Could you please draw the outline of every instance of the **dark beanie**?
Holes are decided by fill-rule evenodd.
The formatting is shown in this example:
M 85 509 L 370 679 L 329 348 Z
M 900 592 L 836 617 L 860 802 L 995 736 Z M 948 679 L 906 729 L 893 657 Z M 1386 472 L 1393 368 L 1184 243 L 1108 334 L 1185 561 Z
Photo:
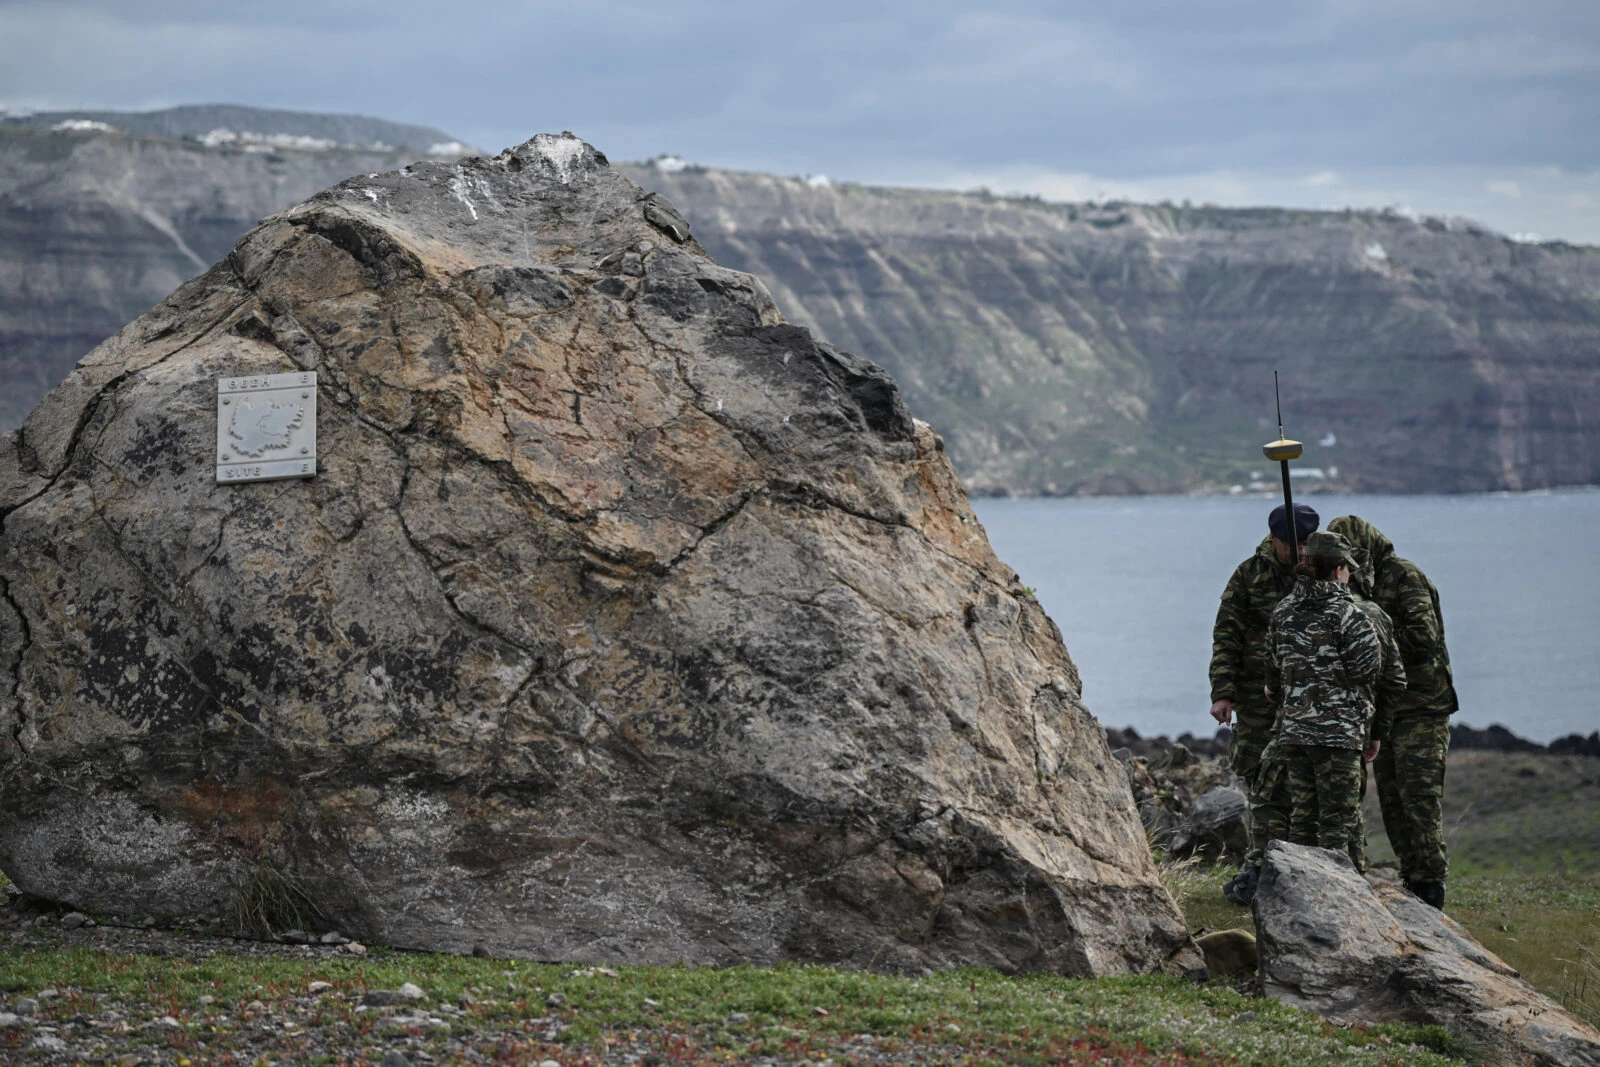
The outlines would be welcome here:
M 1308 505 L 1297 503 L 1294 505 L 1296 541 L 1303 542 L 1318 529 L 1320 519 L 1317 512 Z M 1285 518 L 1285 509 L 1283 505 L 1279 505 L 1270 513 L 1268 522 L 1270 533 L 1286 543 L 1289 539 L 1289 530 Z

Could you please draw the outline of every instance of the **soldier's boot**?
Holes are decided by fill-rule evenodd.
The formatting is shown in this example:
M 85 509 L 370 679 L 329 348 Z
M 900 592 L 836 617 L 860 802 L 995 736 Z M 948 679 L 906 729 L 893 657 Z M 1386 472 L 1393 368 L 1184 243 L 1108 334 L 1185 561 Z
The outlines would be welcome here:
M 1421 900 L 1438 910 L 1443 911 L 1445 900 L 1445 882 L 1412 882 L 1407 884 L 1407 888 Z
M 1259 878 L 1259 868 L 1247 863 L 1241 867 L 1236 876 L 1223 886 L 1223 893 L 1226 899 L 1237 905 L 1247 907 L 1252 904 Z

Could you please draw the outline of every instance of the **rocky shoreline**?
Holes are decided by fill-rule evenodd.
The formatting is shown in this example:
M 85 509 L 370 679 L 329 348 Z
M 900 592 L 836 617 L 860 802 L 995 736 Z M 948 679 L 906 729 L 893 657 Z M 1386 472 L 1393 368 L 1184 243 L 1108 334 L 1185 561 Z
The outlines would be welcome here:
M 1222 726 L 1212 737 L 1198 737 L 1186 731 L 1174 739 L 1164 735 L 1145 737 L 1132 727 L 1106 729 L 1107 740 L 1113 755 L 1123 763 L 1150 844 L 1176 858 L 1194 856 L 1217 861 L 1238 862 L 1246 847 L 1247 792 L 1243 781 L 1233 774 L 1227 762 L 1232 730 Z M 1452 725 L 1450 749 L 1600 758 L 1600 734 L 1564 736 L 1545 745 L 1520 737 L 1499 723 L 1481 730 L 1465 724 Z
M 1600 757 L 1600 730 L 1586 736 L 1576 733 L 1565 735 L 1543 744 L 1521 737 L 1504 725 L 1496 723 L 1482 730 L 1459 722 L 1451 725 L 1451 750 L 1478 750 Z M 1164 735 L 1143 736 L 1132 726 L 1120 728 L 1106 728 L 1107 738 L 1112 749 L 1127 748 L 1131 754 L 1151 759 L 1160 758 L 1180 744 L 1196 756 L 1226 756 L 1232 735 L 1229 727 L 1221 727 L 1212 737 L 1199 737 L 1186 731 L 1174 739 Z

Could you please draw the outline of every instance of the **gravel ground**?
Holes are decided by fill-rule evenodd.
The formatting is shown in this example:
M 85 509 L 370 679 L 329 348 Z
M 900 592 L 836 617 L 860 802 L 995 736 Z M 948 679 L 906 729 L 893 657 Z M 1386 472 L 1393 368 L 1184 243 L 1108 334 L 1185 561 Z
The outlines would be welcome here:
M 792 1031 L 789 1055 L 760 1054 L 751 1048 L 760 1036 L 739 1012 L 719 1026 L 606 1029 L 600 1041 L 569 1045 L 560 1042 L 579 1011 L 557 994 L 545 998 L 508 986 L 505 997 L 463 995 L 457 1002 L 439 1002 L 414 985 L 381 991 L 313 978 L 322 963 L 367 955 L 361 944 L 294 944 L 221 936 L 204 920 L 164 926 L 151 919 L 109 917 L 100 923 L 54 910 L 30 911 L 9 886 L 0 913 L 0 965 L 33 949 L 89 949 L 109 954 L 108 969 L 122 956 L 201 961 L 217 958 L 304 961 L 307 980 L 291 991 L 262 988 L 252 999 L 112 994 L 71 987 L 0 992 L 0 1063 L 145 1065 L 374 1063 L 382 1065 L 478 1063 L 625 1065 L 731 1062 L 758 1064 L 895 1064 L 968 1062 L 975 1054 L 951 1033 L 911 1039 Z M 588 968 L 585 975 L 614 974 L 604 968 Z M 1084 1062 L 1096 1061 L 1087 1043 Z
M 662 1065 L 668 1064 L 953 1065 L 1032 1063 L 1142 1067 L 1388 1067 L 1449 1062 L 1426 1051 L 1444 1038 L 1400 1029 L 1341 1030 L 1303 1012 L 1246 994 L 1245 984 L 1140 976 L 1085 981 L 1038 974 L 1011 978 L 981 969 L 908 978 L 795 964 L 770 968 L 606 967 L 369 949 L 332 933 L 261 940 L 229 936 L 215 918 L 166 923 L 140 916 L 87 916 L 21 898 L 11 886 L 0 886 L 0 1064 L 176 1065 L 377 1064 Z

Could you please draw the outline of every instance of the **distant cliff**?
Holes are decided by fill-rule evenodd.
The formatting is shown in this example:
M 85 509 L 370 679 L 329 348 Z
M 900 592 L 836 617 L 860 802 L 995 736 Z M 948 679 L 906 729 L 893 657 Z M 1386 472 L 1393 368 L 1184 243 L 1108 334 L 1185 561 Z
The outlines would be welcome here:
M 108 125 L 124 133 L 228 142 L 228 135 L 291 139 L 326 143 L 313 147 L 349 147 L 408 150 L 415 153 L 429 153 L 432 148 L 446 149 L 455 144 L 453 137 L 438 128 L 399 123 L 365 116 L 287 111 L 230 105 L 207 104 L 181 106 L 146 112 L 125 112 L 88 110 L 41 112 L 3 116 L 6 123 L 48 128 L 62 127 L 84 129 L 83 123 Z
M 675 166 L 637 165 L 619 169 L 680 206 L 713 256 L 765 279 L 785 314 L 892 371 L 913 411 L 940 430 L 968 487 L 976 493 L 1094 493 L 1220 491 L 1274 478 L 1258 449 L 1272 435 L 1271 370 L 1281 370 L 1289 433 L 1307 442 L 1303 486 L 1372 491 L 1467 491 L 1600 483 L 1600 249 L 1518 243 L 1468 225 L 1388 214 L 1077 204 L 869 187 Z M 82 112 L 0 122 L 0 430 L 14 425 L 89 349 L 227 251 L 257 220 L 355 173 L 386 170 L 452 144 L 442 131 L 364 119 L 202 106 L 140 116 Z
M 356 173 L 387 170 L 423 157 L 433 148 L 448 156 L 464 149 L 440 131 L 344 116 L 312 116 L 239 108 L 193 108 L 142 114 L 64 113 L 0 120 L 0 430 L 15 426 L 84 354 L 226 253 L 258 220 Z M 173 134 L 131 133 L 124 126 L 146 131 L 170 129 Z
M 1306 444 L 1306 485 L 1366 491 L 1455 491 L 1519 489 L 1600 482 L 1600 248 L 1521 244 L 1464 223 L 1410 219 L 1393 213 L 1223 209 L 1122 204 L 1064 205 L 977 195 L 863 187 L 675 166 L 631 167 L 629 176 L 677 203 L 714 257 L 766 279 L 783 311 L 840 346 L 883 364 L 901 384 L 910 408 L 940 429 L 967 484 L 975 492 L 1108 493 L 1222 489 L 1276 476 L 1260 457 L 1259 445 L 1273 436 L 1272 369 L 1282 371 L 1287 429 Z

